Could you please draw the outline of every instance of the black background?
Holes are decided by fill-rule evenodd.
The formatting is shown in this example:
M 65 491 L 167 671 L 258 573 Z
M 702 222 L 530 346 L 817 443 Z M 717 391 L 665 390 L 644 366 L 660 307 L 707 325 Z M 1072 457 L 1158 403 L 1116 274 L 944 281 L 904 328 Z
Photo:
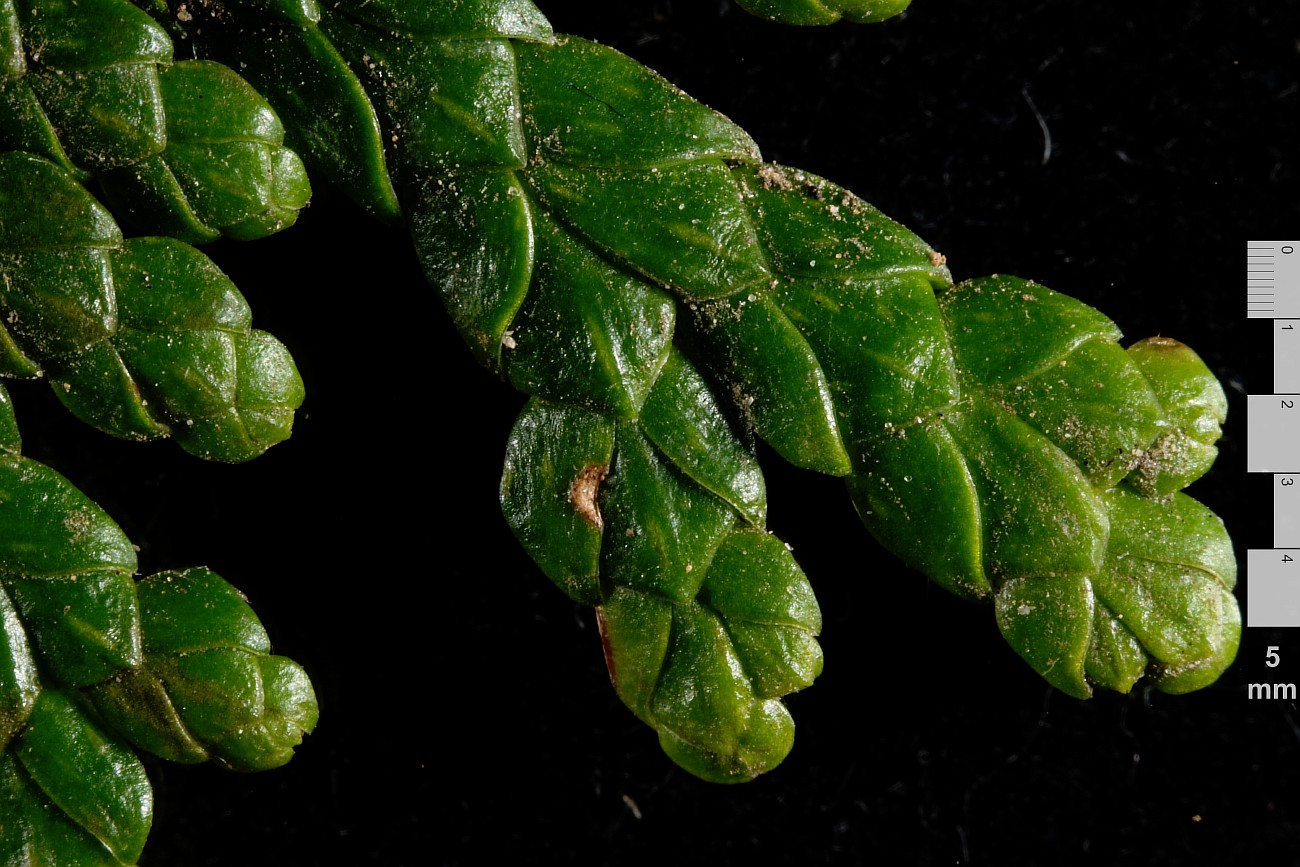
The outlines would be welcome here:
M 784 766 L 748 786 L 715 787 L 676 769 L 608 687 L 592 612 L 573 605 L 533 567 L 505 527 L 495 501 L 505 437 L 523 398 L 476 367 L 420 276 L 404 233 L 372 224 L 322 186 L 295 229 L 261 243 L 210 248 L 252 302 L 257 323 L 292 349 L 309 390 L 292 440 L 244 467 L 205 465 L 168 444 L 116 443 L 68 418 L 39 382 L 12 386 L 28 454 L 54 465 L 105 507 L 139 545 L 142 571 L 206 564 L 246 591 L 281 652 L 304 663 L 318 687 L 323 720 L 289 767 L 254 777 L 148 762 L 159 806 L 143 865 L 597 863 L 899 863 L 925 865 L 1300 863 L 1300 715 L 1294 702 L 1248 701 L 1245 683 L 1300 681 L 1300 643 L 1294 630 L 1246 629 L 1237 664 L 1212 688 L 1177 698 L 1146 689 L 1079 702 L 1050 689 L 1002 642 L 990 609 L 952 599 L 883 551 L 857 522 L 841 482 L 787 469 L 766 452 L 771 528 L 790 543 L 816 588 L 824 615 L 825 672 L 813 688 L 788 700 L 800 729 Z M 944 251 L 957 279 L 999 272 L 1031 277 L 1101 308 L 1133 339 L 1160 333 L 1189 342 L 1224 381 L 1231 407 L 1219 464 L 1190 491 L 1224 517 L 1239 550 L 1271 547 L 1270 479 L 1245 474 L 1245 395 L 1272 392 L 1270 323 L 1245 319 L 1245 241 L 1297 237 L 1300 221 L 1295 155 L 1300 78 L 1296 3 L 1161 2 L 1112 4 L 1068 0 L 998 9 L 992 3 L 928 0 L 886 25 L 795 30 L 757 21 L 723 0 L 598 3 L 542 3 L 557 30 L 595 38 L 630 54 L 748 129 L 769 159 L 812 170 L 852 189 Z M 1280 648 L 1280 668 L 1263 665 L 1268 645 Z

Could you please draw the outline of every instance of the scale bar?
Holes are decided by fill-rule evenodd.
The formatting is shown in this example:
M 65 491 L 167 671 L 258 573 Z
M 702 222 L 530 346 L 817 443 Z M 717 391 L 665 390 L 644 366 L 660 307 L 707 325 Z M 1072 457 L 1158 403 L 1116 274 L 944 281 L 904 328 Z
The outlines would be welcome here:
M 1246 272 L 1248 318 L 1300 319 L 1300 241 L 1257 241 L 1247 241 Z

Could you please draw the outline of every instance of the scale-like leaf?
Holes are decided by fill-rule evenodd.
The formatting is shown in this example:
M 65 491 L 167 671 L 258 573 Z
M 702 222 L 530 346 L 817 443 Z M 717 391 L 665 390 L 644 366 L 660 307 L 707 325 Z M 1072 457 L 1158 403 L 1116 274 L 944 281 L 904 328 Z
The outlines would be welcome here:
M 152 793 L 144 768 L 131 750 L 91 721 L 66 694 L 53 690 L 42 691 L 14 752 L 24 771 L 49 800 L 98 840 L 117 858 L 127 863 L 137 859 L 143 848 L 152 820 Z
M 202 243 L 224 235 L 243 241 L 266 236 L 292 225 L 311 194 L 305 171 L 296 154 L 283 146 L 284 129 L 268 103 L 228 67 L 208 61 L 181 62 L 159 72 L 158 79 L 165 113 L 166 145 L 160 152 L 130 164 L 101 171 L 98 176 L 107 201 L 120 216 L 154 234 L 162 234 L 192 243 Z
M 317 705 L 311 685 L 301 667 L 286 658 L 271 655 L 265 631 L 237 590 L 205 568 L 154 574 L 139 584 L 144 661 L 88 691 L 99 713 L 136 745 L 178 762 L 213 761 L 237 770 L 261 770 L 280 766 L 292 758 L 293 750 L 317 722 Z
M 900 14 L 910 5 L 910 0 L 738 0 L 739 5 L 754 14 L 767 19 L 793 25 L 820 25 L 834 23 L 842 18 L 859 23 L 878 22 Z

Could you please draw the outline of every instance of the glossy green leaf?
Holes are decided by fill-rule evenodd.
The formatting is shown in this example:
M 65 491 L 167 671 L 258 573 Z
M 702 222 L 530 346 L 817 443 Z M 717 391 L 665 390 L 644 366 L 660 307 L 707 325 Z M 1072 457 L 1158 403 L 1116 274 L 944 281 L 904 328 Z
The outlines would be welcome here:
M 117 213 L 149 231 L 196 243 L 212 240 L 224 234 L 243 241 L 262 237 L 293 224 L 311 194 L 306 173 L 296 155 L 283 146 L 284 132 L 280 121 L 260 95 L 230 69 L 207 60 L 177 63 L 158 74 L 166 117 L 167 147 L 160 153 L 137 163 L 100 172 L 99 179 L 107 198 Z
M 809 685 L 821 669 L 820 616 L 810 586 L 782 543 L 758 529 L 744 529 L 742 508 L 761 520 L 763 483 L 757 467 L 686 358 L 672 351 L 639 420 L 612 420 L 599 412 L 532 400 L 522 413 L 510 441 L 502 487 L 503 512 L 525 546 L 552 579 L 575 600 L 597 605 L 611 678 L 623 702 L 659 732 L 662 747 L 687 770 L 706 779 L 732 782 L 748 779 L 775 766 L 790 749 L 794 728 L 778 698 Z
M 754 14 L 767 19 L 793 25 L 821 25 L 833 23 L 843 18 L 860 23 L 879 22 L 899 14 L 910 5 L 910 0 L 738 0 L 739 5 Z
M 0 150 L 10 150 L 27 152 L 47 159 L 67 171 L 84 178 L 88 173 L 76 167 L 60 142 L 58 134 L 45 112 L 29 81 L 20 77 L 0 79 Z
M 25 72 L 26 66 L 21 35 L 21 26 L 13 0 L 0 0 L 0 80 L 19 77 Z
M 640 422 L 644 434 L 674 465 L 698 484 L 723 500 L 755 526 L 762 526 L 766 517 L 766 493 L 761 471 L 751 451 L 740 440 L 737 423 L 727 416 L 705 380 L 680 352 L 673 351 L 669 355 L 642 408 Z
M 516 341 L 509 329 L 531 283 L 535 252 L 534 209 L 513 172 L 492 174 L 469 173 L 455 181 L 431 180 L 422 188 L 412 212 L 410 230 L 424 271 L 477 360 L 489 369 L 500 373 L 504 349 Z
M 592 606 L 600 603 L 599 561 L 604 520 L 597 500 L 613 459 L 614 423 L 597 412 L 581 408 L 557 406 L 533 398 L 520 415 L 511 434 L 501 484 L 501 504 L 506 520 L 544 573 L 574 600 Z
M 1052 685 L 1077 698 L 1088 698 L 1092 690 L 1084 675 L 1085 663 L 1093 621 L 1095 599 L 1090 582 L 1082 575 L 1016 577 L 1004 583 L 997 593 L 995 607 L 999 627 L 1009 644 L 1040 674 Z
M 1217 441 L 1227 414 L 1227 400 L 1221 386 L 1213 374 L 1190 348 L 1170 338 L 1158 337 L 1137 342 L 1128 349 L 1129 356 L 1151 385 L 1163 412 L 1160 429 L 1153 442 L 1137 457 L 1136 466 L 1127 481 L 1146 496 L 1165 496 L 1185 487 L 1207 472 L 1217 456 Z
M 67 71 L 87 71 L 124 63 L 147 64 L 171 60 L 172 43 L 164 31 L 146 14 L 126 0 L 85 0 L 50 2 L 39 0 L 13 0 L 23 26 L 23 39 L 28 44 L 32 62 Z
M 1187 692 L 1213 683 L 1232 660 L 1240 639 L 1240 615 L 1231 591 L 1235 582 L 1236 560 L 1220 519 L 1186 495 L 1176 494 L 1168 502 L 1143 498 L 1120 487 L 1106 493 L 1110 532 L 1105 564 L 1093 574 L 1063 580 L 1053 575 L 1010 580 L 997 592 L 998 623 L 1011 645 L 1051 683 L 1080 698 L 1090 695 L 1093 684 L 1127 693 L 1141 674 L 1150 673 L 1157 688 L 1173 693 Z
M 830 383 L 813 348 L 782 310 L 765 294 L 752 294 L 736 299 L 695 305 L 695 326 L 711 346 L 710 370 L 750 425 L 789 462 L 827 474 L 846 475 L 852 466 L 843 442 Z
M 511 325 L 504 359 L 508 380 L 522 391 L 560 401 L 573 402 L 625 416 L 636 416 L 662 363 L 675 326 L 674 305 L 665 293 L 625 272 L 617 271 L 549 220 L 535 219 L 536 260 L 532 285 Z
M 383 142 L 400 185 L 439 177 L 453 168 L 458 172 L 478 165 L 499 168 L 522 168 L 526 157 L 514 50 L 505 39 L 412 39 L 401 35 L 372 30 L 336 15 L 324 19 L 325 31 L 357 76 L 385 97 L 374 105 L 384 128 L 391 132 Z M 457 155 L 454 167 L 445 162 L 449 154 Z
M 342 0 L 330 5 L 346 16 L 354 17 L 385 30 L 435 37 L 476 38 L 508 37 L 524 39 L 545 39 L 552 33 L 549 23 L 529 0 L 454 0 L 441 4 L 426 4 L 412 3 L 407 0 Z
M 531 160 L 540 163 L 553 161 L 583 167 L 649 168 L 711 157 L 720 159 L 757 160 L 758 149 L 745 133 L 721 115 L 691 99 L 661 77 L 616 51 L 573 37 L 564 37 L 553 44 L 517 43 L 514 48 L 519 59 L 519 83 Z
M 730 534 L 718 550 L 700 594 L 701 604 L 717 612 L 735 647 L 745 671 L 751 674 L 757 695 L 765 699 L 777 697 L 810 686 L 822 669 L 822 653 L 815 639 L 822 626 L 820 610 L 810 587 L 785 545 L 774 536 L 758 530 L 738 530 Z
M 0 535 L 0 574 L 32 577 L 63 576 L 109 569 L 132 573 L 136 565 L 135 553 L 128 539 L 108 516 L 58 473 L 38 462 L 8 453 L 0 455 L 0 525 L 5 529 Z
M 154 62 L 134 62 L 83 71 L 34 71 L 29 74 L 30 83 L 62 145 L 75 164 L 90 169 L 100 169 L 138 161 L 160 152 L 166 144 L 164 111 Z
M 1139 370 L 1131 363 L 1129 355 L 1110 339 L 1094 338 L 1080 345 L 1068 358 L 1010 386 L 989 388 L 989 395 L 1007 407 L 1066 452 L 1095 486 L 1109 489 L 1128 474 L 1144 448 L 1157 436 L 1161 408 Z
M 41 688 L 41 678 L 50 678 L 64 686 L 81 686 L 139 661 L 140 645 L 134 589 L 130 576 L 136 565 L 134 549 L 112 520 L 60 475 L 42 464 L 9 452 L 0 454 L 0 668 L 0 747 L 19 732 Z
M 1064 452 L 1041 441 L 1021 420 L 983 401 L 974 399 L 971 409 L 949 414 L 946 421 L 974 483 L 980 505 L 981 541 L 987 571 L 1002 579 L 1028 575 L 1066 576 L 1092 573 L 1102 564 L 1108 531 L 1105 507 L 1075 463 Z M 937 527 L 933 534 L 945 532 Z
M 1169 686 L 1206 682 L 1232 658 L 1236 609 L 1205 552 L 1184 555 L 1185 574 L 1136 579 L 1123 570 L 1162 559 L 1135 526 L 1187 526 L 1187 538 L 1211 539 L 1213 527 L 1178 499 L 1129 501 L 1114 492 L 1119 481 L 1165 494 L 1196 475 L 1165 456 L 1197 449 L 1159 445 L 1170 434 L 1213 448 L 1213 397 L 1198 373 L 1120 350 L 1118 328 L 1096 310 L 1030 282 L 997 276 L 952 287 L 944 259 L 917 237 L 837 186 L 797 170 L 764 165 L 744 132 L 616 51 L 530 27 L 531 6 L 509 0 L 463 0 L 437 12 L 411 4 L 346 2 L 321 9 L 320 27 L 299 27 L 274 78 L 299 81 L 310 66 L 300 47 L 346 59 L 382 130 L 366 147 L 384 152 L 426 272 L 478 359 L 532 397 L 510 439 L 501 500 L 510 524 L 550 577 L 574 598 L 598 606 L 610 672 L 620 696 L 683 766 L 708 779 L 743 779 L 772 766 L 790 748 L 792 725 L 777 696 L 808 684 L 820 669 L 815 604 L 787 550 L 762 532 L 763 494 L 747 437 L 753 432 L 795 463 L 844 477 L 870 530 L 906 559 L 958 594 L 993 600 L 1006 639 L 1048 680 L 1081 697 L 1096 684 L 1126 690 L 1145 671 Z M 750 6 L 787 20 L 871 19 L 898 12 L 902 3 L 754 1 Z M 310 133 L 314 119 L 282 109 L 296 135 Z
M 601 510 L 609 531 L 602 551 L 602 574 L 616 584 L 661 595 L 682 603 L 695 597 L 714 554 L 736 519 L 733 511 L 725 503 L 705 493 L 677 470 L 631 422 L 619 423 L 615 461 L 601 495 Z
M 64 687 L 82 687 L 104 680 L 120 670 L 140 665 L 142 660 L 139 620 L 134 583 L 128 571 L 101 571 L 62 576 L 6 576 L 3 580 L 42 661 L 43 668 L 55 684 Z
M 305 672 L 293 661 L 272 654 L 265 631 L 240 592 L 206 568 L 154 574 L 138 584 L 144 652 L 143 663 L 89 690 L 89 695 L 104 718 L 138 746 L 175 761 L 195 762 L 209 759 L 236 770 L 258 770 L 277 767 L 288 761 L 305 734 L 314 729 L 318 714 L 315 696 Z
M 151 826 L 153 805 L 152 793 L 145 771 L 132 751 L 98 726 L 64 693 L 46 689 L 39 697 L 14 752 L 26 773 L 50 801 L 96 838 L 116 857 L 129 863 L 139 857 Z
M 727 536 L 715 555 L 697 601 L 675 602 L 626 587 L 616 587 L 599 610 L 608 666 L 618 694 L 636 714 L 659 731 L 661 746 L 674 760 L 696 775 L 715 782 L 742 782 L 771 769 L 785 757 L 793 744 L 793 723 L 786 708 L 774 698 L 810 684 L 821 669 L 821 653 L 815 637 L 820 628 L 820 614 L 804 577 L 780 541 L 760 531 L 736 529 Z
M 143 439 L 170 434 L 194 454 L 225 461 L 249 460 L 289 435 L 295 410 L 303 400 L 302 382 L 286 349 L 274 338 L 251 329 L 247 304 L 223 273 L 196 249 L 169 239 L 136 238 L 126 242 L 101 207 L 70 177 L 51 164 L 24 154 L 0 155 L 0 203 L 32 207 L 0 232 L 0 302 L 7 310 L 5 340 L 10 374 L 44 370 L 60 400 L 84 419 L 119 437 Z M 32 215 L 43 215 L 51 221 L 43 225 Z
M 49 865 L 72 864 L 88 867 L 120 867 L 123 863 L 98 839 L 78 824 L 50 800 L 10 752 L 0 754 L 0 864 L 4 867 L 45 867 Z
M 11 601 L 0 584 L 0 670 L 4 673 L 0 680 L 0 748 L 7 749 L 13 738 L 20 732 L 31 712 L 40 691 L 39 675 L 26 634 Z
M 690 300 L 700 300 L 766 286 L 772 279 L 759 250 L 750 216 L 727 168 L 720 163 L 703 163 L 642 169 L 578 169 L 555 161 L 543 163 L 524 175 L 543 206 L 611 256 Z
M 370 214 L 389 222 L 397 222 L 402 214 L 389 175 L 378 117 L 360 82 L 336 48 L 314 23 L 218 16 L 209 18 L 209 9 L 191 4 L 192 18 L 189 28 L 197 35 L 201 29 L 206 49 L 227 65 L 238 70 L 274 108 L 287 127 L 287 145 L 302 155 L 308 166 L 338 186 Z
M 8 256 L 30 252 L 74 249 L 78 247 L 109 248 L 120 245 L 122 236 L 111 215 L 78 184 L 69 182 L 67 174 L 43 159 L 23 153 L 0 153 L 0 205 L 7 218 L 0 225 L 0 252 Z
M 1214 682 L 1234 657 L 1240 638 L 1241 620 L 1232 591 L 1235 584 L 1237 564 L 1232 545 L 1221 520 L 1200 503 L 1178 492 L 1167 502 L 1139 497 L 1121 487 L 1107 493 L 1111 517 L 1111 536 L 1106 565 L 1094 582 L 1098 599 L 1108 606 L 1148 653 L 1156 687 L 1171 694 L 1193 691 Z

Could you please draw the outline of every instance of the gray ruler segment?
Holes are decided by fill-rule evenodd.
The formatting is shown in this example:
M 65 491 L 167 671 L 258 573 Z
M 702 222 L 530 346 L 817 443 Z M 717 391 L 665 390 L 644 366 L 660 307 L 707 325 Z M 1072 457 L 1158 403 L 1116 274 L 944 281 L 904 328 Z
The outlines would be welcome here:
M 1247 241 L 1247 309 L 1249 318 L 1300 318 L 1300 241 Z

